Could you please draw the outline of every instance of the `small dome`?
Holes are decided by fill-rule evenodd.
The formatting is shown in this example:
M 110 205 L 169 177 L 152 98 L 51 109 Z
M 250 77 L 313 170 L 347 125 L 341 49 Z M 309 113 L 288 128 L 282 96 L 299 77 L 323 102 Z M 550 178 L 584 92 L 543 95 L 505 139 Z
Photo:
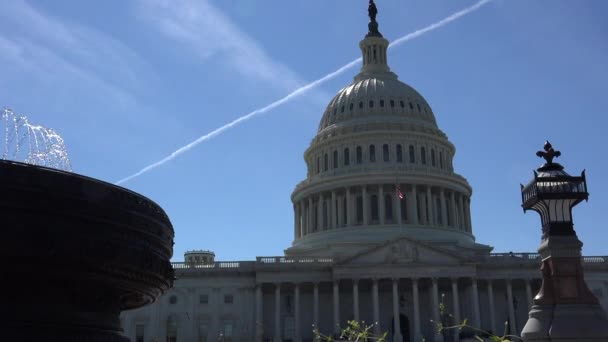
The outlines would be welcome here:
M 365 77 L 358 76 L 352 84 L 339 91 L 329 104 L 324 113 L 319 126 L 319 132 L 331 126 L 344 124 L 351 121 L 374 120 L 381 117 L 383 121 L 389 120 L 398 122 L 403 121 L 427 123 L 437 128 L 436 120 L 430 107 L 426 100 L 413 88 L 390 75 L 372 75 Z

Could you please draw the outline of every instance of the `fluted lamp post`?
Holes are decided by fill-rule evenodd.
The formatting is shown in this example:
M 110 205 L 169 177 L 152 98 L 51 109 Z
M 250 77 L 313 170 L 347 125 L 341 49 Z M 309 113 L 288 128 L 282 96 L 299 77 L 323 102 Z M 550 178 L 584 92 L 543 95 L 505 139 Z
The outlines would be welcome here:
M 550 143 L 546 142 L 543 151 L 537 152 L 537 156 L 544 158 L 546 162 L 534 174 L 534 179 L 526 186 L 521 186 L 523 209 L 536 211 L 540 214 L 542 225 L 542 240 L 538 251 L 542 258 L 542 285 L 539 293 L 535 296 L 528 320 L 522 331 L 522 338 L 526 341 L 608 341 L 608 321 L 597 299 L 587 287 L 584 278 L 581 255 L 582 242 L 577 238 L 572 219 L 572 208 L 582 201 L 588 199 L 586 179 L 584 170 L 580 176 L 571 176 L 565 172 L 563 166 L 552 161 L 562 153 L 554 150 Z

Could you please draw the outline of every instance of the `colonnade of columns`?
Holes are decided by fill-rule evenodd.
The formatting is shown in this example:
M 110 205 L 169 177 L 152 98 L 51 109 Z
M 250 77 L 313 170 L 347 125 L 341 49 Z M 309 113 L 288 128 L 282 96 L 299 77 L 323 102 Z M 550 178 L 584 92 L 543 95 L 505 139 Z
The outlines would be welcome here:
M 440 278 L 431 278 L 410 278 L 406 279 L 396 278 L 388 279 L 391 283 L 391 312 L 393 319 L 392 341 L 401 342 L 404 338 L 401 334 L 400 328 L 401 300 L 399 285 L 403 281 L 409 281 L 411 285 L 411 298 L 413 318 L 411 328 L 413 341 L 422 341 L 420 286 L 420 281 L 426 279 L 426 284 L 430 279 L 430 286 L 425 287 L 430 293 L 430 318 L 434 322 L 441 322 L 440 301 L 443 301 L 443 296 L 440 292 L 439 284 Z M 459 279 L 465 279 L 470 288 L 471 293 L 469 306 L 472 310 L 469 320 L 471 325 L 475 327 L 481 327 L 480 303 L 477 278 L 449 278 L 451 286 L 452 305 L 449 309 L 455 322 L 460 322 L 463 317 L 460 303 L 461 289 L 459 289 Z M 490 328 L 493 332 L 497 332 L 494 285 L 504 285 L 506 289 L 509 329 L 508 334 L 517 334 L 515 305 L 513 298 L 512 279 L 484 279 L 486 289 Z M 375 334 L 388 331 L 389 327 L 380 325 L 380 309 L 379 284 L 380 278 L 371 278 L 371 292 L 373 321 L 378 323 L 373 328 Z M 274 323 L 273 341 L 283 341 L 281 322 L 281 288 L 283 283 L 274 283 L 274 318 Z M 332 305 L 325 310 L 332 310 L 333 318 L 334 333 L 338 333 L 341 325 L 340 308 L 340 285 L 344 286 L 345 281 L 335 280 L 332 284 Z M 301 321 L 301 310 L 300 291 L 302 283 L 290 283 L 294 286 L 289 288 L 294 296 L 295 342 L 302 342 Z M 263 303 L 262 283 L 256 286 L 256 341 L 262 341 L 264 337 L 263 324 L 264 320 L 262 307 Z M 356 321 L 360 321 L 360 294 L 359 287 L 360 279 L 349 279 L 352 285 L 352 316 Z M 319 282 L 313 282 L 313 325 L 319 328 Z M 525 282 L 526 295 L 528 310 L 532 305 L 531 279 L 521 279 Z M 443 337 L 438 334 L 431 338 L 435 341 L 442 341 Z M 457 335 L 458 329 L 451 332 Z
M 430 185 L 410 184 L 369 184 L 367 185 L 340 188 L 311 195 L 301 199 L 294 204 L 294 235 L 297 239 L 314 232 L 338 228 L 362 225 L 397 225 L 408 224 L 432 226 L 451 228 L 471 233 L 470 200 L 469 195 L 449 189 Z M 398 192 L 403 193 L 403 199 L 399 198 Z

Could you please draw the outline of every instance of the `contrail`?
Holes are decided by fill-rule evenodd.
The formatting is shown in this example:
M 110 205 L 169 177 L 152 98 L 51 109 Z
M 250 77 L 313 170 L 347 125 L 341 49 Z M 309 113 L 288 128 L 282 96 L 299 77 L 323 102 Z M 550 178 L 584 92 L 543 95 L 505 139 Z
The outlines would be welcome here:
M 299 88 L 282 98 L 273 102 L 266 106 L 255 110 L 232 121 L 200 137 L 175 151 L 166 157 L 154 163 L 149 165 L 137 172 L 114 183 L 119 185 L 138 177 L 170 161 L 200 144 L 216 136 L 233 127 L 258 115 L 263 114 L 289 101 L 306 93 L 310 90 L 334 78 L 362 62 L 362 58 L 357 58 L 336 70 L 314 81 Z M 481 0 L 471 6 L 455 13 L 439 21 L 401 37 L 391 42 L 389 48 L 395 47 L 448 24 L 460 18 L 477 10 L 493 0 Z

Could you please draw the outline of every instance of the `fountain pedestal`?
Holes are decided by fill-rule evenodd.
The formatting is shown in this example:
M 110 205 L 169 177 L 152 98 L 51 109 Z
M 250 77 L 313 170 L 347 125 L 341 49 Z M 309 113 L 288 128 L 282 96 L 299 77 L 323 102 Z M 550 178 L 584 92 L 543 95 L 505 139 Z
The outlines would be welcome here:
M 170 261 L 172 254 L 174 232 L 169 219 L 161 208 L 149 199 L 128 190 L 90 178 L 57 170 L 8 161 L 0 161 L 0 213 L 2 241 L 0 249 L 0 267 L 3 298 L 0 308 L 0 321 L 3 327 L 3 338 L 7 340 L 30 341 L 92 341 L 101 342 L 128 341 L 121 333 L 119 315 L 122 310 L 133 309 L 153 302 L 172 286 L 174 276 Z

